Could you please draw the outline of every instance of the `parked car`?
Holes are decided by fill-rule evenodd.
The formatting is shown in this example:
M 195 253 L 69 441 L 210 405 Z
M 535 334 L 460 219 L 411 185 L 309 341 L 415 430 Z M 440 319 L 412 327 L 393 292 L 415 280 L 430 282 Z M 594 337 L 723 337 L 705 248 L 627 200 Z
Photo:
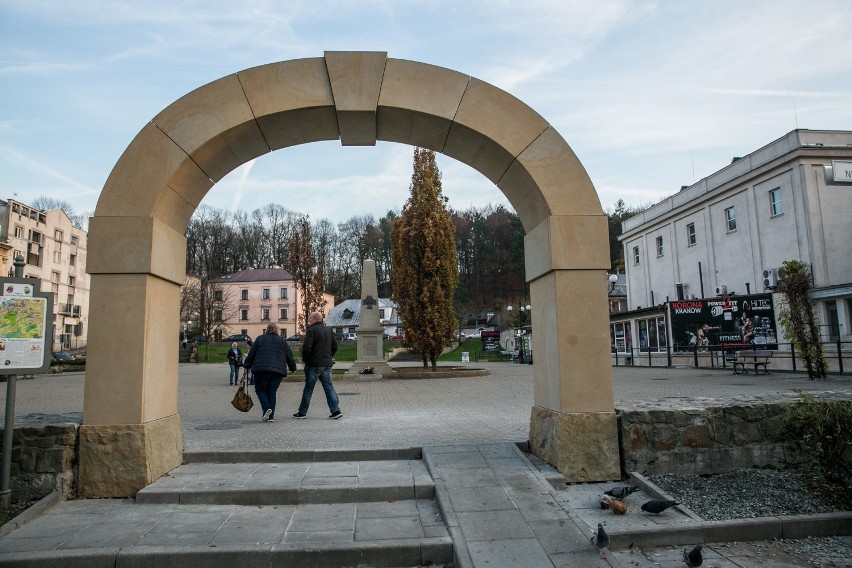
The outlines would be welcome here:
M 299 334 L 295 334 L 286 338 L 287 341 L 303 341 L 304 337 L 304 336 Z
M 244 334 L 234 334 L 227 337 L 224 341 L 229 343 L 234 342 L 246 342 L 251 339 L 248 335 Z
M 59 362 L 68 361 L 72 361 L 76 358 L 67 352 L 61 351 L 59 352 L 54 352 L 52 355 L 52 359 L 55 361 L 61 361 Z
M 353 341 L 357 340 L 357 336 L 356 333 L 353 333 L 351 332 L 347 334 L 346 335 L 344 339 L 347 340 Z
M 481 338 L 481 331 L 483 330 L 477 330 L 469 335 L 468 338 Z

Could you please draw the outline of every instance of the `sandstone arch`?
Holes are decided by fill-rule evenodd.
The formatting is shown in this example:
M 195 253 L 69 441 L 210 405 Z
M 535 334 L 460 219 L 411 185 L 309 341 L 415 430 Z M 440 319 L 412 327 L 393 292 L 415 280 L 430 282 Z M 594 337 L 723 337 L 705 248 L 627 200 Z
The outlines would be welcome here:
M 417 62 L 388 58 L 384 52 L 326 52 L 323 57 L 287 61 L 251 68 L 211 82 L 177 100 L 144 126 L 117 162 L 106 183 L 90 225 L 88 267 L 91 276 L 90 329 L 81 442 L 80 489 L 83 496 L 128 496 L 181 463 L 183 444 L 177 400 L 178 297 L 184 275 L 185 227 L 207 191 L 232 169 L 267 152 L 314 141 L 339 139 L 343 145 L 373 145 L 379 139 L 426 147 L 466 163 L 495 183 L 515 208 L 525 228 L 526 277 L 531 284 L 535 354 L 535 403 L 531 415 L 531 446 L 534 452 L 559 468 L 572 481 L 615 479 L 619 473 L 607 321 L 605 271 L 609 268 L 607 221 L 586 171 L 563 139 L 542 117 L 512 95 L 482 81 L 454 71 Z

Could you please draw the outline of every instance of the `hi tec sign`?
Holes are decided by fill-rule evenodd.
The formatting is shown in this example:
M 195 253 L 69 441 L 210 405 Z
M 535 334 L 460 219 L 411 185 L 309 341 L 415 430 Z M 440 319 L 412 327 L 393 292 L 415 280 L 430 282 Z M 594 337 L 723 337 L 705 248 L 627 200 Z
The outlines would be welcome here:
M 833 182 L 841 182 L 852 183 L 852 161 L 832 161 Z

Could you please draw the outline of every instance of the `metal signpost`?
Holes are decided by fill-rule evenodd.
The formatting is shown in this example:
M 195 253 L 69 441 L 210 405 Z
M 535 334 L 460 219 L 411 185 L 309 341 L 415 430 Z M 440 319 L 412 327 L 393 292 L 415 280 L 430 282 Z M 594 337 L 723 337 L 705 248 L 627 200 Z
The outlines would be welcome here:
M 0 278 L 0 369 L 0 374 L 5 375 L 7 387 L 2 455 L 2 468 L 0 472 L 0 505 L 5 509 L 11 505 L 11 491 L 10 487 L 12 446 L 14 423 L 15 396 L 17 373 L 45 373 L 50 366 L 53 329 L 53 294 L 39 291 L 39 279 L 22 277 L 25 260 L 19 255 L 14 260 L 15 277 Z

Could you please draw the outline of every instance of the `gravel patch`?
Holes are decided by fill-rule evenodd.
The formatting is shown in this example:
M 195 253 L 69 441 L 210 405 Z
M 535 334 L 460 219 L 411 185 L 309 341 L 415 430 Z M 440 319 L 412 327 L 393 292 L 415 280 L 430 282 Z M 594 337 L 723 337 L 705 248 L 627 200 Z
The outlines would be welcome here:
M 802 471 L 790 470 L 747 469 L 709 476 L 677 474 L 665 474 L 650 476 L 650 480 L 705 520 L 723 520 L 785 515 L 816 514 L 843 510 L 813 492 L 808 486 L 816 485 L 817 481 Z
M 848 498 L 836 487 L 823 483 L 813 476 L 800 470 L 747 469 L 711 476 L 672 474 L 649 476 L 650 480 L 705 520 L 725 520 L 771 516 L 811 514 L 849 510 Z M 769 566 L 775 565 L 772 560 L 779 561 L 778 566 L 852 567 L 852 537 L 814 537 L 805 539 L 762 542 L 747 544 L 755 556 L 770 561 Z M 733 548 L 742 547 L 736 543 L 708 544 L 723 555 Z

